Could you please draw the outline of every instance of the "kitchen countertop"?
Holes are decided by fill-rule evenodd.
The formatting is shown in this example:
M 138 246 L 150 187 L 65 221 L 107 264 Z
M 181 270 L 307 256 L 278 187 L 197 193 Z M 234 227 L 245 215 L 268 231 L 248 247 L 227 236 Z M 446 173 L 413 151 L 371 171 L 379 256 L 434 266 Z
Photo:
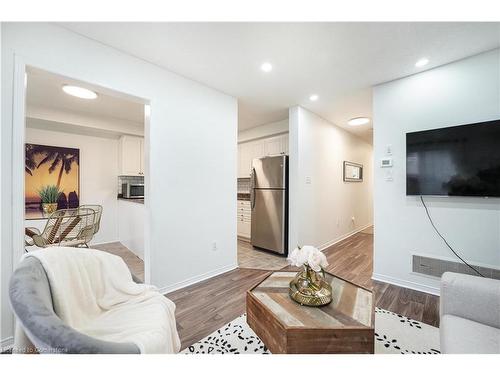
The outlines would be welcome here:
M 144 198 L 128 198 L 118 197 L 117 199 L 130 202 L 141 204 L 144 204 Z
M 238 193 L 237 196 L 237 200 L 249 201 L 250 199 L 250 193 Z

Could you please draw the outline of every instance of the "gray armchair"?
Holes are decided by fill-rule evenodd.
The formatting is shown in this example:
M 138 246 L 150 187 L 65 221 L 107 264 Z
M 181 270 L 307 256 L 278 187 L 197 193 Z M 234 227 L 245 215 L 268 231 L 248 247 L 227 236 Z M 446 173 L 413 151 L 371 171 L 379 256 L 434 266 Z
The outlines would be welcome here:
M 441 284 L 440 309 L 440 338 L 441 352 L 447 354 L 462 354 L 473 353 L 478 354 L 495 353 L 500 354 L 500 280 L 479 277 L 455 273 L 447 272 L 442 275 Z
M 93 353 L 110 354 L 118 353 L 125 354 L 137 354 L 141 352 L 134 343 L 117 343 L 99 340 L 83 334 L 64 324 L 54 312 L 50 287 L 46 273 L 40 261 L 34 257 L 25 258 L 12 275 L 9 287 L 9 296 L 12 308 L 17 319 L 16 334 L 13 352 L 22 353 L 34 351 L 41 353 L 95 354 Z M 29 342 L 34 345 L 28 347 Z

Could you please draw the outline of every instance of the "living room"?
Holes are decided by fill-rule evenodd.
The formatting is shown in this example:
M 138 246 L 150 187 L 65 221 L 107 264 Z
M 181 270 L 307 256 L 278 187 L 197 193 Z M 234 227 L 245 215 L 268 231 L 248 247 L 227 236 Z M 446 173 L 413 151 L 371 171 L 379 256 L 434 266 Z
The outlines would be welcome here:
M 500 354 L 500 153 L 500 22 L 325 22 L 225 23 L 1 22 L 2 77 L 1 326 L 2 353 L 128 353 L 243 354 L 274 354 Z M 24 130 L 25 73 L 38 69 L 92 85 L 98 96 L 109 90 L 147 101 L 150 123 L 143 131 L 149 144 L 144 183 L 149 203 L 144 208 L 144 276 L 138 281 L 128 263 L 95 247 L 61 245 L 27 251 L 23 241 L 24 217 L 24 147 L 38 132 Z M 248 159 L 249 168 L 262 167 L 249 177 L 239 172 L 238 151 L 243 143 L 263 138 L 249 135 L 257 126 L 285 123 L 287 146 L 278 152 L 287 165 L 279 165 L 287 190 L 283 192 L 283 254 L 274 254 L 249 227 L 247 252 L 280 258 L 272 267 L 245 265 L 238 260 L 238 224 L 234 219 L 242 179 L 248 180 L 249 214 L 253 224 L 259 220 L 257 195 L 276 188 L 269 172 L 276 155 L 271 153 Z M 56 237 L 65 237 L 73 227 L 70 221 Z M 266 228 L 275 233 L 274 221 L 268 220 Z M 371 356 L 353 356 L 349 363 Z M 389 367 L 393 357 L 381 356 Z M 268 218 L 276 217 L 277 211 L 267 211 Z

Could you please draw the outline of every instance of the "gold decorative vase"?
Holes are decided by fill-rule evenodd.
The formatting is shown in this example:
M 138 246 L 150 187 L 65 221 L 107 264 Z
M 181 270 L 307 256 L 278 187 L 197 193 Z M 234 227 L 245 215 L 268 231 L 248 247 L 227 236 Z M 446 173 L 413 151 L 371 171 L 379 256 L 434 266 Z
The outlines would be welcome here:
M 304 265 L 304 269 L 298 272 L 294 279 L 289 283 L 289 294 L 292 299 L 302 305 L 313 306 L 317 307 L 329 304 L 332 300 L 332 287 L 325 279 L 325 275 L 324 270 L 320 273 L 313 270 L 307 265 Z
M 43 203 L 42 205 L 43 211 L 45 214 L 49 215 L 56 211 L 57 209 L 57 203 Z

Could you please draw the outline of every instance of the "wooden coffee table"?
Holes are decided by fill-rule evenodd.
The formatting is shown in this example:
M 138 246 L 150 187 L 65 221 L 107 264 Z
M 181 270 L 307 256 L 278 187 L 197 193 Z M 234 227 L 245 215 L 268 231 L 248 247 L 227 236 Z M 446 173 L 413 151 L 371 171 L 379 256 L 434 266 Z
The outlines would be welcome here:
M 287 272 L 282 271 L 273 273 L 251 290 L 247 292 L 247 322 L 272 353 L 374 353 L 374 306 L 372 292 L 366 289 L 330 274 L 325 275 L 332 286 L 333 294 L 333 300 L 329 305 L 322 307 L 312 307 L 302 306 L 291 299 L 288 293 L 288 285 L 297 272 Z

